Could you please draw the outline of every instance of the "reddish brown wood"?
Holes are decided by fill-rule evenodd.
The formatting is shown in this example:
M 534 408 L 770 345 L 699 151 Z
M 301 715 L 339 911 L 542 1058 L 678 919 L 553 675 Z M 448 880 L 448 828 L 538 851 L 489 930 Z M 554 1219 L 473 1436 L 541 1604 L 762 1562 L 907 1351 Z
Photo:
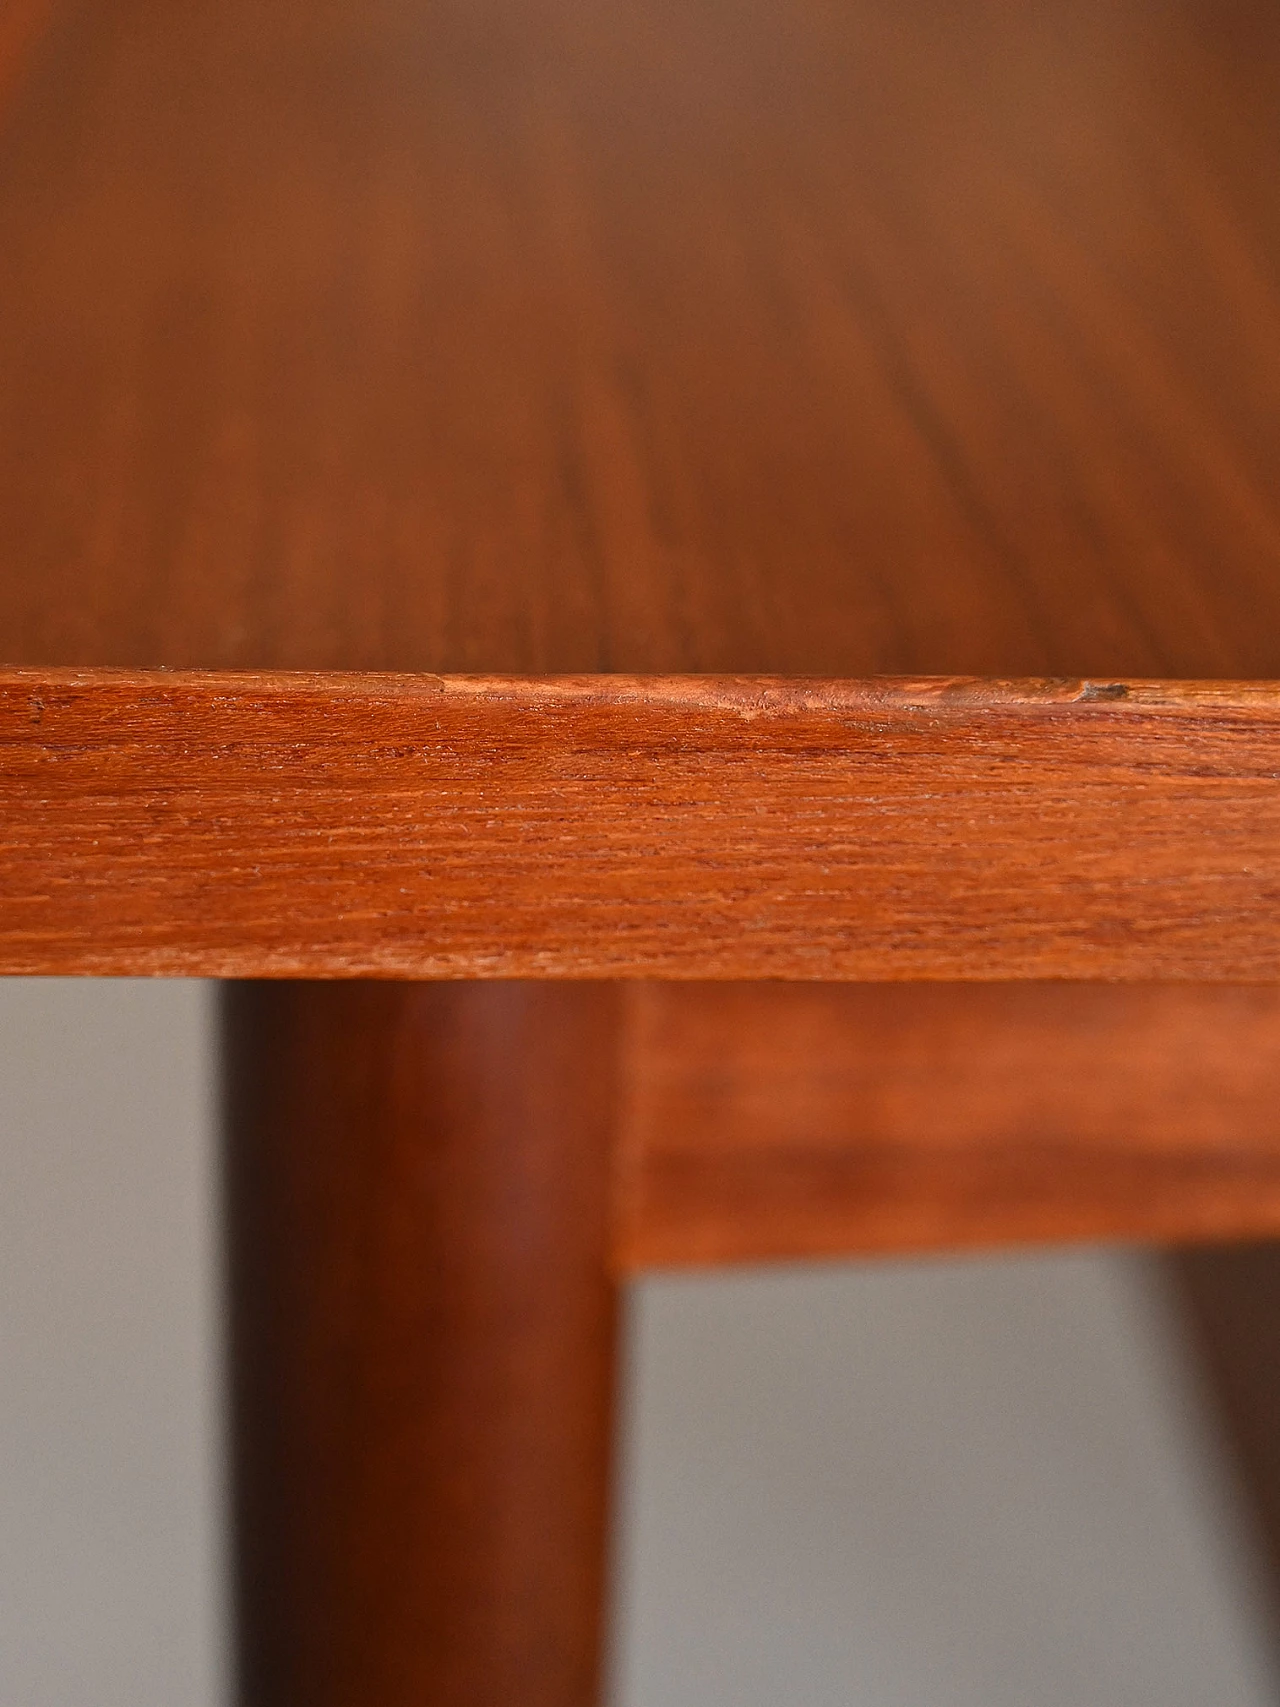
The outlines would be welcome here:
M 598 1682 L 615 1298 L 606 1274 L 609 1145 L 614 1107 L 614 995 L 600 986 L 418 986 L 357 984 L 232 986 L 226 1008 L 229 1060 L 229 1205 L 242 1694 L 246 1707 L 422 1707 L 589 1707 Z
M 929 681 L 855 684 L 613 677 L 557 682 L 432 678 L 86 676 L 14 672 L 0 678 L 0 969 L 10 972 L 881 978 L 1006 977 L 1268 979 L 1280 976 L 1280 691 L 1263 687 Z
M 1122 705 L 1080 697 L 1142 673 L 1280 678 L 1280 184 L 1269 147 L 1280 109 L 1280 13 L 1244 0 L 1229 31 L 1132 0 L 827 5 L 623 0 L 603 11 L 558 0 L 298 6 L 290 0 L 67 0 L 0 133 L 0 658 L 37 667 L 0 683 L 0 969 L 265 974 L 1267 978 L 1277 975 L 1276 693 L 1132 692 Z M 69 679 L 61 665 L 336 666 L 339 676 Z M 798 675 L 864 678 L 880 670 L 979 673 L 977 691 L 806 686 Z M 533 673 L 476 691 L 362 673 L 389 668 Z M 786 686 L 693 686 L 672 671 L 783 671 Z M 639 669 L 662 680 L 563 687 L 549 671 Z M 995 678 L 1069 670 L 1075 686 L 1006 690 Z
M 437 670 L 1280 677 L 1280 11 L 1271 0 L 1154 5 L 1145 0 L 732 0 L 336 0 L 76 0 L 77 23 L 39 60 L 0 146 L 0 657 L 12 663 Z
M 1280 11 L 1269 1 L 1151 7 L 1143 1 L 650 0 L 296 4 L 296 0 L 63 0 L 57 29 L 31 54 L 38 0 L 10 0 L 0 34 L 0 660 L 37 669 L 0 680 L 0 971 L 436 976 L 1276 978 L 1280 872 L 1280 691 L 1117 687 L 1135 677 L 1280 678 Z M 425 1322 L 479 1393 L 520 1338 L 516 1276 L 552 1271 L 553 1226 L 595 1275 L 599 1215 L 570 1216 L 548 1115 L 546 1177 L 506 1124 L 597 1011 L 587 994 L 279 992 L 236 996 L 244 1141 L 235 1156 L 244 1406 L 265 1457 L 243 1459 L 252 1566 L 279 1588 L 279 1627 L 252 1625 L 254 1684 L 296 1700 L 521 1699 L 586 1673 L 593 1590 L 558 1590 L 520 1538 L 562 1535 L 540 1488 L 568 1487 L 554 1415 L 502 1401 L 474 1439 L 418 1337 Z M 736 1155 L 729 1235 L 795 1199 L 802 1243 L 814 1209 L 886 1207 L 882 1243 L 919 1236 L 1255 1225 L 1275 1204 L 1263 1125 L 1242 1149 L 1170 1151 L 1144 1121 L 1080 1154 L 1086 1078 L 1176 1114 L 1174 1037 L 1196 1062 L 1237 1008 L 1250 1079 L 1239 1094 L 1257 1116 L 1267 997 L 1202 993 L 1203 1038 L 1136 995 L 1101 995 L 1149 1076 L 1080 1045 L 1080 1021 L 1024 1052 L 1056 1073 L 1061 1109 L 1030 1150 L 966 1128 L 973 1150 L 905 1162 L 895 1137 L 888 1176 L 799 1187 L 767 1144 L 753 1185 Z M 61 666 L 650 673 L 660 682 L 399 682 L 383 676 L 68 678 Z M 795 680 L 885 673 L 1073 678 L 1067 686 L 820 686 Z M 435 1453 L 414 1469 L 419 1419 L 477 1472 L 482 1523 Z M 512 1252 L 498 1201 L 529 1179 L 539 1238 Z M 920 1071 L 1012 1122 L 1016 1105 L 936 1062 Z M 541 1649 L 530 1584 L 582 1620 Z M 608 1126 L 590 1049 L 572 1136 Z M 598 1385 L 607 1334 L 572 1308 L 564 1319 Z M 688 683 L 675 671 L 777 671 L 788 683 Z M 725 1213 L 707 1174 L 679 1213 Z M 494 1050 L 513 1011 L 514 1068 L 497 1073 Z M 434 1240 L 448 1263 L 392 1270 Z M 422 1551 L 428 1512 L 458 1544 Z M 579 1541 L 597 1519 L 564 1496 Z
M 629 991 L 619 1178 L 617 1257 L 621 1268 L 1088 1238 L 1179 1240 L 1280 1231 L 1280 988 L 1030 985 L 963 986 L 641 985 Z
M 0 15 L 0 130 L 5 124 L 7 99 L 29 69 L 33 51 L 47 28 L 58 0 L 6 0 Z

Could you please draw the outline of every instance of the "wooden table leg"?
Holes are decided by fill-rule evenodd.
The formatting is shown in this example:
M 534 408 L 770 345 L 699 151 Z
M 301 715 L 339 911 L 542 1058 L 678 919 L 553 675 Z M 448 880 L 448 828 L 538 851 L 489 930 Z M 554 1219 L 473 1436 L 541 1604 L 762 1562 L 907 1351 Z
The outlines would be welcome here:
M 349 984 L 233 984 L 225 991 L 234 1467 L 241 1700 L 248 1707 L 424 1706 L 584 1707 L 598 1697 L 616 1301 L 607 1261 L 609 1159 L 615 1095 L 616 996 L 609 986 L 578 984 Z
M 1273 1627 L 1280 1634 L 1280 1243 L 1269 1241 L 1182 1250 L 1172 1257 L 1173 1273 L 1186 1307 L 1189 1323 L 1234 1456 L 1257 1536 L 1269 1563 Z

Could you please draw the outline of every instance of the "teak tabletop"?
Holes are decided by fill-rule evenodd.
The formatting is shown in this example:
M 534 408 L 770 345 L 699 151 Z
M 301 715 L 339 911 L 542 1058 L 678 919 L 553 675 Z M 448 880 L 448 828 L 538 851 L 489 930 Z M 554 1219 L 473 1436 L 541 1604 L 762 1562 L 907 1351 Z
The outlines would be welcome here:
M 7 970 L 436 975 L 1272 977 L 1280 857 L 1280 693 L 1259 683 L 1280 677 L 1280 173 L 1280 51 L 1268 8 L 1086 4 L 538 3 L 58 4 L 41 35 L 30 0 L 14 14 L 0 145 L 0 630 L 6 892 L 0 904 L 0 956 Z M 882 676 L 965 680 L 849 686 Z M 784 681 L 688 682 L 709 672 Z
M 0 970 L 284 979 L 232 989 L 227 1002 L 242 1683 L 245 1702 L 582 1705 L 598 1674 L 615 1275 L 651 1264 L 1066 1236 L 1215 1237 L 1280 1228 L 1280 1219 L 1280 419 L 1280 10 L 1257 0 L 109 0 L 9 0 L 0 25 Z M 1220 1269 L 1200 1297 L 1220 1350 L 1230 1339 Z

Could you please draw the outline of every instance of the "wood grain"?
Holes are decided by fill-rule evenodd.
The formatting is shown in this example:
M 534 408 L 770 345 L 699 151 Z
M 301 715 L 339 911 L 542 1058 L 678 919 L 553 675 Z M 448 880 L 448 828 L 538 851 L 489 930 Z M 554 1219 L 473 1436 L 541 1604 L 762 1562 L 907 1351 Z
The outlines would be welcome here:
M 291 0 L 98 0 L 41 55 L 0 139 L 0 656 L 11 663 L 432 671 L 1280 677 L 1280 13 L 1270 0 L 1035 0 L 1031 3 L 783 0 L 382 0 L 302 6 Z
M 0 971 L 268 975 L 932 978 L 1280 978 L 1280 698 L 1274 688 L 1140 684 L 591 679 L 553 682 L 441 679 L 9 674 L 0 679 Z
M 1082 1239 L 1203 1240 L 1280 1233 L 1280 987 L 1026 985 L 636 985 L 627 991 L 615 1255 L 621 1269 Z
M 615 1303 L 608 1276 L 609 1140 L 614 1118 L 615 996 L 593 985 L 373 985 L 230 986 L 225 1007 L 229 1070 L 227 1195 L 232 1304 L 239 1695 L 243 1707 L 495 1707 L 592 1707 L 599 1682 Z

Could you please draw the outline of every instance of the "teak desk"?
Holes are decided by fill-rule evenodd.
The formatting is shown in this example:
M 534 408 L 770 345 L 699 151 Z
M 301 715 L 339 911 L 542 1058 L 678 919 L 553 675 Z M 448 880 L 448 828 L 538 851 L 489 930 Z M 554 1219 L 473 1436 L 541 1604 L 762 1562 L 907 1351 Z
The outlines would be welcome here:
M 10 0 L 0 13 L 0 965 L 6 972 L 199 974 L 234 980 L 226 1003 L 241 1679 L 246 1704 L 582 1707 L 597 1694 L 616 1281 L 643 1266 L 1085 1236 L 1211 1241 L 1280 1229 L 1280 9 L 1255 0 Z M 1197 1269 L 1202 1315 L 1255 1451 L 1262 1500 L 1276 1496 L 1277 1374 L 1272 1266 L 1223 1254 Z

